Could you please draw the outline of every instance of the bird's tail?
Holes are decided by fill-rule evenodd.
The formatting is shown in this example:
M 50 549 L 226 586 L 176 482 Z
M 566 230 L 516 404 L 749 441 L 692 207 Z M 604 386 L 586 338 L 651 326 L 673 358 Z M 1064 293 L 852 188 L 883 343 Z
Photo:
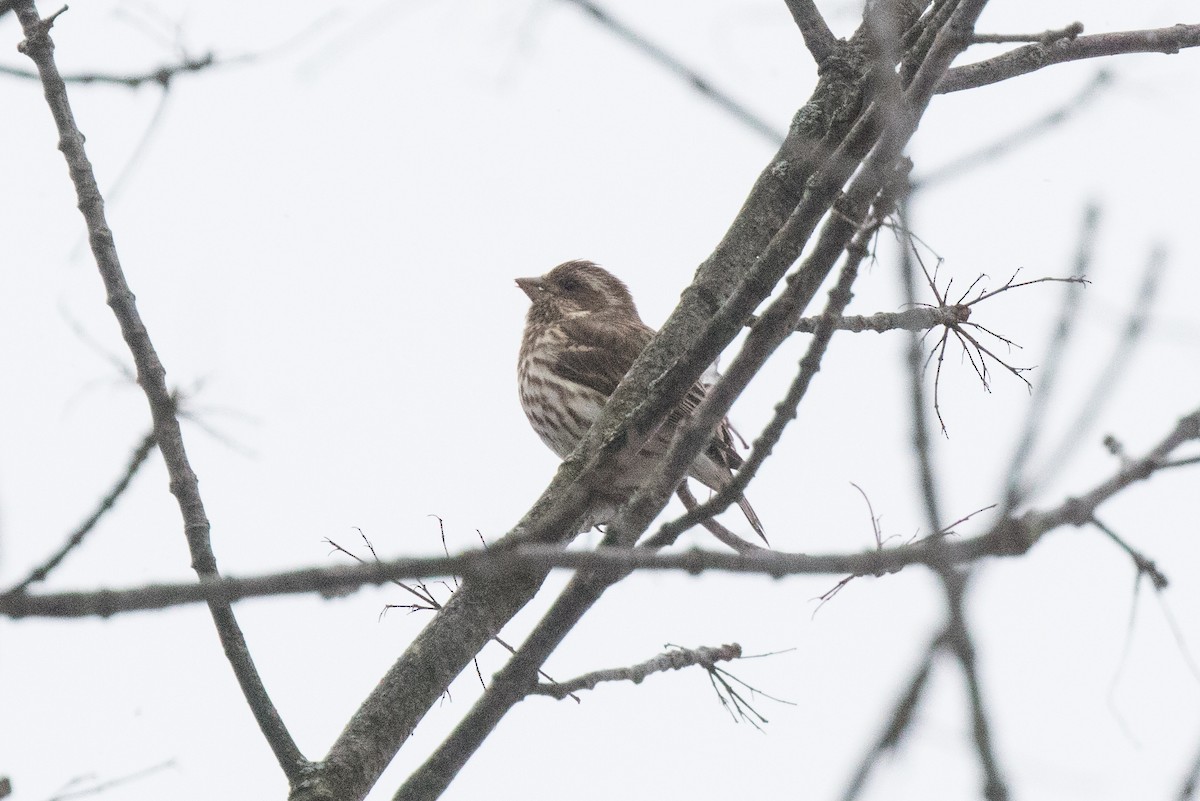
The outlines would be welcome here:
M 762 523 L 746 497 L 743 495 L 738 498 L 738 504 L 744 515 L 754 530 L 767 545 L 770 545 L 765 533 Z

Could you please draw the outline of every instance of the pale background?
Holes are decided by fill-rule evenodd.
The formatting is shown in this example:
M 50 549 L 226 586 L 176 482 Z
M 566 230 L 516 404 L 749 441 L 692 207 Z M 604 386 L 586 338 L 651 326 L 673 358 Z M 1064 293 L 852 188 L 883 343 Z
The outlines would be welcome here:
M 187 424 L 184 433 L 211 519 L 220 568 L 233 575 L 342 562 L 325 537 L 360 552 L 359 527 L 383 556 L 439 552 L 437 514 L 455 551 L 497 538 L 521 516 L 554 472 L 555 460 L 528 428 L 515 397 L 514 362 L 527 301 L 511 280 L 581 256 L 605 264 L 629 283 L 647 321 L 657 326 L 727 226 L 774 148 L 565 2 L 234 3 L 79 3 L 53 29 L 62 70 L 138 71 L 173 60 L 171 24 L 191 52 L 235 56 L 293 42 L 255 62 L 178 78 L 149 145 L 140 142 L 160 100 L 157 88 L 71 87 L 71 97 L 103 190 L 138 157 L 108 209 L 123 264 L 173 385 L 194 390 L 191 405 L 229 444 Z M 731 722 L 698 669 L 586 693 L 582 705 L 536 698 L 518 706 L 446 793 L 446 798 L 836 798 L 942 617 L 941 590 L 928 573 L 912 568 L 895 577 L 857 580 L 818 612 L 815 599 L 837 580 L 640 575 L 611 590 L 546 666 L 555 678 L 643 660 L 664 648 L 740 642 L 747 653 L 794 651 L 731 666 L 736 675 L 795 706 L 760 699 L 764 732 Z M 1025 149 L 920 196 L 913 223 L 958 284 L 1068 273 L 1086 200 L 1104 207 L 1098 255 L 1052 432 L 1071 420 L 1117 339 L 1152 243 L 1166 243 L 1170 261 L 1144 342 L 1078 456 L 1038 497 L 1046 506 L 1092 486 L 1116 468 L 1098 440 L 1110 432 L 1141 454 L 1200 399 L 1199 247 L 1195 236 L 1200 52 L 1108 59 L 1115 81 L 1090 105 Z M 1173 798 L 1200 739 L 1200 684 L 1152 593 L 1142 592 L 1129 633 L 1134 571 L 1130 560 L 1096 530 L 1057 530 L 1025 558 L 985 564 L 969 605 L 1003 769 L 1023 800 Z M 0 577 L 7 586 L 52 550 L 104 492 L 149 424 L 144 399 L 94 346 L 128 361 L 84 245 L 80 218 L 39 85 L 0 76 L 4 142 L 0 159 Z M 119 799 L 283 798 L 287 788 L 236 687 L 204 608 L 97 620 L 0 622 L 0 773 L 13 779 L 16 799 L 46 799 L 74 777 L 112 778 L 173 759 L 172 767 L 103 795 Z M 894 543 L 923 532 L 910 455 L 901 334 L 839 335 L 794 426 L 749 493 L 779 549 L 852 552 L 872 544 L 860 484 Z M 408 598 L 392 587 L 329 602 L 310 597 L 240 603 L 236 609 L 269 690 L 305 754 L 317 759 L 426 617 L 379 610 Z M 816 73 L 783 2 L 612 2 L 607 7 L 782 129 L 810 92 Z M 192 577 L 176 508 L 157 456 L 116 510 L 48 583 L 47 589 L 119 587 Z M 994 501 L 1029 395 L 1019 381 L 997 373 L 989 395 L 952 350 L 941 392 L 950 438 L 937 440 L 946 514 L 956 518 Z M 996 86 L 936 98 L 910 150 L 920 174 L 1017 128 L 1071 98 L 1102 66 L 1096 61 L 1059 66 Z M 1195 469 L 1164 474 L 1101 508 L 1101 516 L 1174 579 L 1165 598 L 1193 655 L 1200 647 Z M 977 797 L 979 781 L 958 669 L 943 661 L 911 736 L 870 785 L 869 799 Z M 989 6 L 979 30 L 1029 33 L 1082 20 L 1090 33 L 1197 21 L 1194 3 L 1091 1 Z M 1024 345 L 1013 363 L 1039 365 L 1062 291 L 1048 284 L 982 306 L 974 318 Z M 427 716 L 370 797 L 387 798 L 480 692 L 471 672 Z M 734 408 L 734 420 L 749 437 L 767 420 L 808 338 L 795 337 Z M 851 313 L 897 310 L 902 303 L 889 247 L 859 281 Z M 505 633 L 515 643 L 566 578 L 559 574 Z M 2 63 L 24 66 L 12 13 L 0 20 Z M 820 3 L 839 36 L 857 25 L 857 5 Z M 479 659 L 485 677 L 504 663 L 495 645 Z

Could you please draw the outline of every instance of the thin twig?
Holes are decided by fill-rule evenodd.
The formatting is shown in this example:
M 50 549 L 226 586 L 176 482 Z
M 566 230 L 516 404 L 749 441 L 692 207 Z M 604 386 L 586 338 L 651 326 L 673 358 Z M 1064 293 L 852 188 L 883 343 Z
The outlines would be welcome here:
M 833 321 L 838 319 L 852 298 L 851 289 L 861 263 L 867 254 L 866 245 L 879 227 L 881 219 L 877 217 L 860 227 L 849 247 L 837 284 L 831 290 L 815 336 L 800 363 L 797 374 L 784 397 L 775 407 L 775 414 L 754 443 L 750 453 L 730 483 L 706 502 L 696 507 L 689 507 L 685 515 L 662 526 L 658 534 L 672 536 L 720 513 L 739 498 L 780 439 L 787 425 L 798 416 L 797 409 L 817 372 L 834 332 Z M 744 363 L 740 353 L 725 376 L 732 374 Z M 795 325 L 783 322 L 784 330 L 794 330 Z M 792 282 L 789 288 L 794 291 L 800 282 Z M 751 361 L 750 366 L 756 373 L 758 365 Z
M 843 801 L 853 801 L 859 797 L 876 763 L 885 755 L 896 748 L 911 725 L 927 684 L 933 665 L 935 657 L 941 648 L 945 635 L 944 631 L 931 641 L 903 691 L 897 699 L 883 730 L 861 761 L 842 796 Z
M 26 577 L 5 592 L 4 594 L 24 592 L 33 584 L 44 580 L 66 557 L 74 548 L 78 547 L 108 511 L 110 511 L 129 486 L 133 478 L 154 450 L 155 440 L 153 432 L 148 432 L 132 453 L 124 471 L 109 491 L 100 501 L 95 509 L 68 537 L 61 547 L 40 565 L 32 570 Z
M 941 531 L 941 516 L 931 444 L 929 440 L 922 360 L 922 347 L 920 339 L 915 332 L 910 332 L 907 351 L 909 412 L 911 423 L 911 441 L 917 474 L 928 530 L 935 535 Z M 906 301 L 910 305 L 916 304 L 916 270 L 913 262 L 914 244 L 909 236 L 900 249 L 900 274 Z M 899 208 L 899 219 L 902 231 L 909 231 L 907 199 L 902 199 Z M 939 409 L 937 415 L 945 434 L 946 428 Z M 946 331 L 956 330 L 948 327 Z
M 777 128 L 764 120 L 732 97 L 713 86 L 710 81 L 645 36 L 616 19 L 612 14 L 591 0 L 564 0 L 583 10 L 600 25 L 641 52 L 663 68 L 679 77 L 692 89 L 718 106 L 775 146 L 782 145 L 784 138 Z
M 1044 44 L 1049 44 L 1061 40 L 1072 40 L 1079 36 L 1084 30 L 1083 23 L 1076 21 L 1060 29 L 1048 30 L 1038 34 L 975 34 L 972 39 L 973 43 L 1007 43 L 1036 42 Z
M 1020 503 L 1025 493 L 1025 471 L 1043 424 L 1044 418 L 1055 389 L 1059 369 L 1064 364 L 1064 354 L 1073 334 L 1081 303 L 1083 284 L 1073 283 L 1066 287 L 1055 331 L 1048 348 L 1040 380 L 1031 399 L 1022 431 L 1006 472 L 1004 495 L 1006 513 Z M 1071 276 L 1080 279 L 1091 271 L 1100 214 L 1099 206 L 1090 203 L 1085 209 L 1079 243 Z
M 1087 396 L 1078 406 L 1079 412 L 1074 416 L 1071 424 L 1029 483 L 1035 486 L 1042 484 L 1051 476 L 1056 475 L 1076 451 L 1122 381 L 1122 377 L 1130 365 L 1133 355 L 1142 339 L 1166 264 L 1166 251 L 1160 246 L 1152 249 L 1143 272 L 1139 290 L 1131 303 L 1124 327 L 1100 374 L 1096 377 Z
M 113 788 L 134 782 L 175 766 L 175 759 L 170 759 L 158 764 L 134 772 L 126 775 L 102 781 L 80 789 L 59 791 L 52 796 L 46 801 L 65 801 L 103 793 Z
M 1195 756 L 1183 779 L 1178 797 L 1178 801 L 1193 801 L 1197 796 L 1197 790 L 1200 785 L 1200 748 L 1198 748 Z
M 992 741 L 991 730 L 976 664 L 976 654 L 966 619 L 964 605 L 967 575 L 952 568 L 941 571 L 949 608 L 949 615 L 944 646 L 956 656 L 962 669 L 971 711 L 973 734 L 977 753 L 984 776 L 983 797 L 989 801 L 1005 801 L 1010 797 L 1007 785 L 1002 777 Z
M 993 162 L 1009 152 L 1034 141 L 1049 130 L 1062 124 L 1075 112 L 1086 106 L 1100 94 L 1099 90 L 1112 84 L 1111 74 L 1106 70 L 1100 70 L 1075 96 L 1052 111 L 985 146 L 936 167 L 929 172 L 913 179 L 913 189 L 927 188 L 955 177 L 976 167 Z
M 723 525 L 713 517 L 701 513 L 699 523 L 711 533 L 719 541 L 739 553 L 767 550 L 761 546 L 743 539 Z M 676 489 L 676 494 L 689 513 L 695 513 L 701 505 L 685 482 Z
M 1101 522 L 1094 514 L 1091 519 L 1091 523 L 1125 551 L 1132 561 L 1139 574 L 1143 574 L 1149 577 L 1156 591 L 1160 591 L 1166 588 L 1169 583 L 1167 576 L 1161 572 L 1153 560 L 1146 557 L 1131 546 L 1113 530 Z
M 655 673 L 674 671 L 697 665 L 709 668 L 717 662 L 741 658 L 741 646 L 737 644 L 728 644 L 720 647 L 702 647 L 693 649 L 673 648 L 649 660 L 631 666 L 598 670 L 558 683 L 538 683 L 529 690 L 530 694 L 549 696 L 560 700 L 573 692 L 595 689 L 597 685 L 605 682 L 626 681 L 639 684 L 648 676 Z

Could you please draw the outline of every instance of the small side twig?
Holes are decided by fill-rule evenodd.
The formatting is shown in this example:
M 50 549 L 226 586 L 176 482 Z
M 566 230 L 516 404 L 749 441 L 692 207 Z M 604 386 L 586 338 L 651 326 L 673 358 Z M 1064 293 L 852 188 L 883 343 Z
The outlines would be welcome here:
M 89 786 L 78 789 L 65 789 L 54 794 L 46 801 L 65 801 L 103 793 L 115 787 L 135 782 L 157 773 L 175 766 L 175 759 L 170 759 L 158 764 L 121 776 L 98 782 Z M 79 782 L 73 780 L 68 787 Z M 0 793 L 0 798 L 5 797 Z
M 712 517 L 705 517 L 699 521 L 702 526 L 712 534 L 716 539 L 739 553 L 746 553 L 756 551 L 767 551 L 763 547 L 743 539 Z M 689 513 L 694 512 L 701 505 L 685 482 L 676 489 L 676 494 Z
M 716 663 L 740 658 L 742 654 L 741 646 L 735 643 L 716 647 L 702 647 L 691 649 L 675 647 L 641 663 L 630 666 L 598 670 L 559 683 L 538 683 L 529 689 L 529 694 L 548 696 L 560 700 L 574 692 L 585 690 L 594 690 L 599 684 L 607 682 L 626 681 L 639 685 L 647 676 L 657 673 L 679 670 L 698 665 L 711 670 Z
M 952 568 L 941 571 L 949 608 L 949 615 L 944 646 L 955 655 L 961 667 L 971 709 L 972 727 L 976 749 L 984 776 L 983 797 L 989 801 L 1006 801 L 1009 797 L 1009 791 L 1000 771 L 998 758 L 995 752 L 987 713 L 976 663 L 976 652 L 965 617 L 964 604 L 967 574 Z
M 1062 28 L 1049 30 L 1036 34 L 985 34 L 975 33 L 972 38 L 972 43 L 1018 43 L 1033 42 L 1048 44 L 1061 40 L 1073 40 L 1085 31 L 1083 23 L 1076 21 Z
M 33 584 L 44 580 L 67 556 L 70 552 L 81 544 L 85 538 L 96 526 L 107 512 L 111 510 L 130 485 L 134 477 L 153 452 L 156 442 L 154 432 L 147 433 L 132 453 L 124 471 L 106 495 L 101 499 L 96 508 L 66 539 L 62 546 L 23 579 L 7 590 L 3 594 L 24 592 Z
M 1166 588 L 1169 583 L 1167 576 L 1157 567 L 1156 563 L 1145 556 L 1131 546 L 1112 529 L 1100 521 L 1096 516 L 1092 515 L 1090 522 L 1127 553 L 1134 564 L 1139 574 L 1149 577 L 1156 591 L 1160 591 Z
M 1006 472 L 1006 483 L 1004 494 L 1006 511 L 1015 508 L 1024 495 L 1025 471 L 1056 385 L 1059 368 L 1063 363 L 1063 356 L 1073 334 L 1082 298 L 1082 283 L 1071 283 L 1066 287 L 1055 331 L 1048 348 L 1040 380 L 1030 402 L 1022 431 Z M 1072 278 L 1082 279 L 1091 269 L 1101 210 L 1093 203 L 1086 206 L 1077 250 L 1072 271 Z
M 709 80 L 642 34 L 617 19 L 598 4 L 589 0 L 564 0 L 578 7 L 589 15 L 594 21 L 644 54 L 657 64 L 682 79 L 689 87 L 721 108 L 775 146 L 783 145 L 784 137 L 776 127 L 767 122 L 731 96 L 713 86 Z
M 860 796 L 874 767 L 883 756 L 896 748 L 911 725 L 929 679 L 935 658 L 941 649 L 946 632 L 942 632 L 929 644 L 903 691 L 894 703 L 892 711 L 881 733 L 860 763 L 842 796 L 843 801 L 853 801 Z
M 1131 304 L 1124 327 L 1101 371 L 1094 381 L 1091 388 L 1070 425 L 1030 483 L 1038 486 L 1046 477 L 1055 475 L 1076 451 L 1118 387 L 1143 336 L 1157 292 L 1158 285 L 1166 266 L 1166 251 L 1161 247 L 1155 247 L 1151 251 L 1141 278 L 1139 289 Z
M 913 189 L 924 189 L 960 175 L 975 167 L 992 162 L 1025 144 L 1032 142 L 1052 128 L 1062 125 L 1074 113 L 1084 107 L 1098 96 L 1101 89 L 1112 84 L 1111 74 L 1106 70 L 1100 70 L 1076 95 L 1055 109 L 986 145 L 937 167 L 913 180 Z
M 427 611 L 439 611 L 444 605 L 437 600 L 422 579 L 417 579 L 417 587 L 412 587 L 397 579 L 389 579 L 390 583 L 401 588 L 418 599 L 418 603 L 410 604 L 392 604 L 385 606 L 384 612 L 391 608 L 406 609 L 410 612 Z M 368 564 L 362 558 L 327 537 L 324 541 L 336 550 L 361 564 Z M 362 531 L 358 529 L 360 535 L 371 554 L 375 564 L 382 564 L 371 542 Z M 442 518 L 434 515 L 438 521 L 445 555 L 450 556 L 447 546 Z M 491 638 L 511 654 L 515 654 L 515 649 L 498 635 Z M 481 686 L 486 687 L 477 658 L 472 660 Z M 553 685 L 556 680 L 540 669 L 537 673 Z M 457 585 L 457 577 L 451 576 L 451 580 Z M 578 697 L 570 696 L 578 702 Z M 571 695 L 569 692 L 563 695 Z

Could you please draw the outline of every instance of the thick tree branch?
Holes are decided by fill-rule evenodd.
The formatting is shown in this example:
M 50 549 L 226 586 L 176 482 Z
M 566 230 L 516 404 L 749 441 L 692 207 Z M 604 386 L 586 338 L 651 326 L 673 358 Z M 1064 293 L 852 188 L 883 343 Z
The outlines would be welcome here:
M 612 483 L 606 475 L 626 449 L 635 450 L 738 332 L 755 306 L 768 296 L 788 265 L 763 264 L 759 257 L 807 191 L 812 227 L 831 205 L 845 179 L 878 136 L 875 123 L 860 118 L 871 63 L 869 37 L 861 30 L 838 50 L 834 65 L 820 77 L 812 99 L 798 112 L 782 148 L 762 172 L 737 219 L 681 297 L 681 302 L 631 369 L 582 443 L 564 462 L 552 483 L 501 544 L 501 549 L 525 542 L 566 541 L 577 531 L 593 494 Z M 507 573 L 503 581 L 467 581 L 395 664 L 350 722 L 314 775 L 293 793 L 293 801 L 363 797 L 427 710 L 498 629 L 534 595 L 545 572 Z M 809 180 L 823 163 L 837 166 L 842 180 L 826 177 L 813 186 Z M 431 665 L 430 654 L 437 654 L 437 665 Z
M 1182 49 L 1200 46 L 1200 24 L 1180 24 L 1165 28 L 1097 34 L 1055 41 L 1048 44 L 1038 43 L 1015 49 L 996 57 L 978 62 L 953 68 L 939 81 L 936 91 L 941 94 L 975 88 L 995 83 L 1057 64 L 1085 59 L 1133 53 L 1153 53 L 1176 54 Z
M 64 83 L 53 58 L 54 45 L 48 33 L 55 18 L 41 19 L 32 0 L 21 0 L 13 4 L 26 38 L 18 48 L 34 61 L 59 135 L 59 147 L 65 158 L 87 229 L 91 250 L 105 286 L 108 301 L 136 364 L 138 381 L 148 401 L 153 422 L 153 436 L 160 449 L 170 477 L 170 488 L 179 505 L 194 569 L 202 581 L 220 577 L 209 538 L 209 524 L 198 488 L 198 481 L 188 461 L 176 413 L 176 402 L 165 382 L 165 371 L 138 311 L 118 257 L 112 232 L 105 217 L 104 202 L 84 147 L 84 139 L 75 122 Z M 294 781 L 308 763 L 297 748 L 265 690 L 229 603 L 210 599 L 209 606 L 221 643 L 249 706 L 287 778 Z

